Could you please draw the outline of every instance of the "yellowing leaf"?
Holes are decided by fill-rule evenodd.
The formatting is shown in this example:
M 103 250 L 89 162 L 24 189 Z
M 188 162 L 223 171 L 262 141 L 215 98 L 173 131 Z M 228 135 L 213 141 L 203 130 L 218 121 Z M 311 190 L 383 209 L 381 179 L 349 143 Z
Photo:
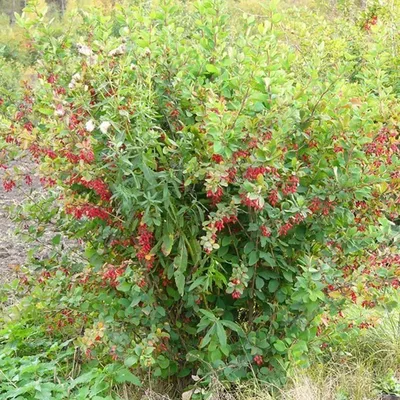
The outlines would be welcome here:
M 342 295 L 340 292 L 341 291 L 331 291 L 331 293 L 330 291 L 328 295 L 330 295 L 328 296 L 334 299 L 337 299 L 343 296 Z

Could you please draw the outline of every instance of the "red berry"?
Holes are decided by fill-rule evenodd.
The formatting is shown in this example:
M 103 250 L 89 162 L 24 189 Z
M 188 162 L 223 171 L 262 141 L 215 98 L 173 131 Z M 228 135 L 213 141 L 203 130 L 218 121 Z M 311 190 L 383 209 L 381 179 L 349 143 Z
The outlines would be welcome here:
M 267 228 L 264 224 L 263 227 L 262 225 L 260 229 L 261 231 L 261 235 L 265 237 L 269 237 L 271 236 L 271 232 L 268 227 Z
M 239 299 L 241 297 L 241 293 L 238 291 L 234 291 L 232 294 L 232 298 L 235 299 Z
M 254 356 L 254 359 L 253 359 L 255 363 L 259 366 L 261 366 L 263 363 L 263 357 L 259 355 Z
M 212 160 L 218 164 L 222 163 L 224 160 L 222 156 L 218 154 L 213 154 L 212 159 Z
M 13 180 L 9 179 L 5 179 L 3 182 L 3 187 L 6 192 L 9 192 L 13 190 L 16 186 L 15 182 Z

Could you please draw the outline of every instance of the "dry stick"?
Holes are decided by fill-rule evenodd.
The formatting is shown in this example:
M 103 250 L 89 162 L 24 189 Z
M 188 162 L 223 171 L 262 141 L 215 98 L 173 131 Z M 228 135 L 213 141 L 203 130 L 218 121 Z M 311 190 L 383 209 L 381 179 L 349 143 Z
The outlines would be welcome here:
M 254 313 L 255 301 L 254 302 L 255 290 L 256 272 L 259 262 L 257 262 L 254 266 L 253 276 L 251 284 L 250 292 L 251 296 L 248 303 L 249 304 L 248 317 L 249 329 L 252 329 L 254 317 Z M 257 238 L 255 251 L 258 252 L 259 244 L 259 236 L 258 234 Z
M 17 385 L 9 379 L 7 375 L 0 369 L 0 373 L 6 378 L 6 380 L 16 388 L 17 388 Z
M 238 111 L 234 121 L 233 122 L 230 127 L 231 130 L 233 130 L 240 115 L 243 110 L 247 99 L 248 99 L 250 88 L 250 83 L 249 81 L 249 86 L 248 86 L 244 97 L 242 100 L 240 108 Z M 254 74 L 252 74 L 250 78 L 250 81 L 253 77 Z
M 72 369 L 71 373 L 71 377 L 73 378 L 76 376 L 78 376 L 78 374 L 76 373 L 80 367 L 80 360 L 79 362 L 80 356 L 80 352 L 81 352 L 79 347 L 76 347 L 74 353 Z
M 125 382 L 123 386 L 124 395 L 125 399 L 128 400 L 129 400 L 128 389 L 127 390 L 127 385 Z
M 311 114 L 306 120 L 304 123 L 307 124 L 313 118 L 317 108 L 320 103 L 325 96 L 336 83 L 341 79 L 343 74 L 342 74 L 328 86 L 324 92 L 322 92 L 322 93 L 312 109 Z
M 236 241 L 232 241 L 232 243 L 235 249 L 236 253 L 238 257 L 239 260 L 240 258 L 240 253 L 238 248 L 235 242 Z M 228 224 L 228 228 L 230 236 L 232 236 L 232 231 L 230 226 Z
M 235 119 L 229 128 L 231 130 L 233 130 L 234 129 L 238 119 L 242 112 L 245 106 L 245 104 L 249 96 L 249 94 L 251 86 L 250 86 L 252 81 L 254 77 L 255 71 L 253 70 L 251 74 L 248 82 L 248 86 L 244 96 L 241 103 L 240 109 L 239 109 Z M 260 51 L 260 46 L 262 45 L 259 45 L 257 49 L 257 56 L 259 55 Z
M 337 79 L 333 81 L 321 95 L 320 97 L 314 106 L 312 110 L 311 114 L 304 123 L 308 123 L 313 117 L 315 113 L 316 109 L 322 100 L 329 91 L 339 80 L 343 78 L 344 74 L 344 71 Z M 355 74 L 354 73 L 354 72 L 350 74 L 350 77 Z

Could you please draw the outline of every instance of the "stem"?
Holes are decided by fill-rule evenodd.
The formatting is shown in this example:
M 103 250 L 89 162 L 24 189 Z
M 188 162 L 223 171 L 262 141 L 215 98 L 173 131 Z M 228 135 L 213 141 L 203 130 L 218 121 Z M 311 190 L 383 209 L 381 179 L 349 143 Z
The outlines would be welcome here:
M 255 294 L 255 285 L 256 277 L 257 277 L 256 273 L 258 266 L 258 261 L 254 266 L 253 276 L 252 278 L 250 292 L 249 306 L 248 315 L 248 319 L 249 329 L 251 330 L 253 325 L 254 317 L 254 312 L 255 302 L 254 298 Z M 260 234 L 258 233 L 256 241 L 255 251 L 258 252 L 260 239 Z M 251 221 L 253 222 L 254 218 L 254 214 L 251 213 L 250 216 Z

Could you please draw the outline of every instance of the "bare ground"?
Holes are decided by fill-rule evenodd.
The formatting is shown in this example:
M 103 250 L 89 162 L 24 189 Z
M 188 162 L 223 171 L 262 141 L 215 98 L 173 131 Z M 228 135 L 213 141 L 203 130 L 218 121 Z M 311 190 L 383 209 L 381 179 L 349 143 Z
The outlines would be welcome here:
M 8 192 L 5 191 L 2 184 L 4 175 L 7 173 L 3 171 L 0 172 L 0 287 L 6 283 L 12 281 L 17 275 L 18 267 L 25 264 L 27 252 L 31 246 L 15 234 L 17 226 L 12 219 L 9 211 L 10 207 L 23 203 L 27 198 L 28 192 L 31 196 L 36 196 L 41 194 L 42 190 L 38 180 L 32 175 L 35 167 L 31 161 L 24 159 L 13 162 L 9 166 L 10 170 L 15 164 L 19 169 L 25 173 L 30 174 L 33 179 L 33 184 L 29 187 L 23 183 L 21 187 L 17 187 Z
M 9 192 L 5 191 L 2 184 L 3 178 L 6 173 L 0 169 L 0 289 L 5 283 L 10 282 L 18 276 L 17 272 L 20 266 L 26 263 L 27 255 L 28 250 L 37 243 L 30 244 L 26 242 L 20 237 L 15 234 L 17 223 L 12 220 L 9 210 L 10 206 L 19 205 L 26 201 L 28 197 L 32 200 L 43 196 L 44 191 L 39 182 L 39 179 L 33 175 L 36 166 L 26 158 L 15 162 L 10 165 L 11 169 L 15 164 L 25 174 L 30 174 L 33 180 L 33 184 L 29 186 L 22 182 L 21 187 L 17 187 L 13 190 Z M 54 236 L 60 232 L 53 226 L 49 226 L 46 231 L 40 243 L 42 248 L 35 256 L 35 258 L 41 259 L 46 257 L 51 246 L 51 241 Z M 79 254 L 82 249 L 78 242 L 62 237 L 62 247 L 66 250 L 74 249 L 76 254 Z
M 17 188 L 10 192 L 6 192 L 1 185 L 0 190 L 0 285 L 10 281 L 16 276 L 15 268 L 24 263 L 26 258 L 26 252 L 28 248 L 27 244 L 22 241 L 13 233 L 16 227 L 9 215 L 8 208 L 12 205 L 21 203 L 24 199 L 23 192 Z

